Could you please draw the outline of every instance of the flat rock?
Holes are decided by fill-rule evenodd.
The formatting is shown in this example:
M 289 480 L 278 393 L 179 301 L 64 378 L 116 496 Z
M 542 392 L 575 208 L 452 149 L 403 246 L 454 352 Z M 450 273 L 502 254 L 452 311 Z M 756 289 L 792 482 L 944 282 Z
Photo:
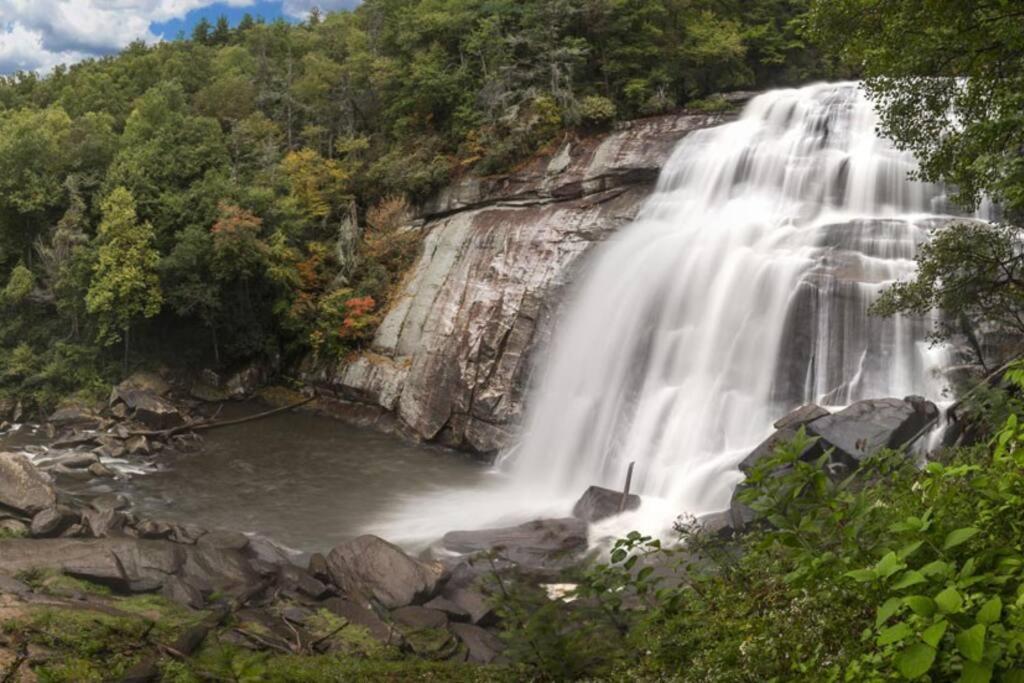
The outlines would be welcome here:
M 502 557 L 522 567 L 539 568 L 554 568 L 569 565 L 587 548 L 587 525 L 583 520 L 575 518 L 538 520 L 518 526 L 474 531 L 455 531 L 445 534 L 443 541 L 445 548 L 455 553 L 470 553 L 496 551 Z
M 456 623 L 450 626 L 451 631 L 467 648 L 469 661 L 480 664 L 489 664 L 495 661 L 501 654 L 504 649 L 504 643 L 495 635 L 477 625 Z
M 586 522 L 596 522 L 620 514 L 620 506 L 622 512 L 639 509 L 642 500 L 638 495 L 630 494 L 624 497 L 622 491 L 617 491 L 597 486 L 590 486 L 575 504 L 572 512 L 573 516 Z
M 436 593 L 441 573 L 440 568 L 416 560 L 408 556 L 399 548 L 375 536 L 365 535 L 335 547 L 326 558 L 330 575 L 336 586 L 346 593 L 374 598 L 387 608 L 392 609 L 428 600 Z
M 820 437 L 824 443 L 818 444 L 820 448 L 835 447 L 834 459 L 854 468 L 864 459 L 886 448 L 899 449 L 939 415 L 935 404 L 916 397 L 905 399 L 888 398 L 859 401 L 839 412 L 816 420 L 808 425 L 808 432 Z
M 469 612 L 451 600 L 442 596 L 438 596 L 424 604 L 423 607 L 433 610 L 444 612 L 451 621 L 465 622 L 470 620 L 471 616 Z
M 48 477 L 43 474 L 23 455 L 16 453 L 0 453 L 0 507 L 5 507 L 30 515 L 56 504 L 56 492 Z
M 81 405 L 73 404 L 59 408 L 49 416 L 48 422 L 58 429 L 62 429 L 72 427 L 83 429 L 94 429 L 99 427 L 102 423 L 102 418 L 93 411 Z
M 820 418 L 830 415 L 829 411 L 814 403 L 808 403 L 794 410 L 774 423 L 773 426 L 776 429 L 797 428 L 810 423 Z

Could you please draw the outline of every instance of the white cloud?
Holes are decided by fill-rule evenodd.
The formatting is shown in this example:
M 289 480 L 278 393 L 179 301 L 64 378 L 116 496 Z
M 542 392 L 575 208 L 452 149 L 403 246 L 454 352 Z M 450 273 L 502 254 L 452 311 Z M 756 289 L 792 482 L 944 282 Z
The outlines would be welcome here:
M 184 17 L 189 11 L 216 4 L 218 0 L 0 0 L 0 73 L 25 70 L 47 71 L 57 64 L 74 62 L 90 56 L 99 56 L 119 50 L 138 38 L 153 43 L 161 38 L 152 33 L 150 24 Z M 223 4 L 240 7 L 252 5 L 255 0 L 219 0 Z
M 361 0 L 283 0 L 282 7 L 284 13 L 290 16 L 301 18 L 305 18 L 314 6 L 324 11 L 332 11 L 346 9 L 351 9 L 358 5 Z

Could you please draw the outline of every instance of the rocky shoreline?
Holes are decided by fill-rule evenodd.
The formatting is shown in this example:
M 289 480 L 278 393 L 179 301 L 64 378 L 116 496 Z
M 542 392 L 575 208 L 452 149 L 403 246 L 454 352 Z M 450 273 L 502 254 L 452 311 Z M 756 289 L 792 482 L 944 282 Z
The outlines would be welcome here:
M 85 498 L 62 492 L 57 482 L 70 471 L 94 477 L 105 459 L 143 454 L 130 431 L 173 434 L 165 439 L 146 439 L 150 454 L 166 448 L 196 447 L 195 437 L 173 431 L 190 420 L 155 387 L 135 379 L 114 389 L 107 414 L 84 416 L 58 411 L 52 424 L 66 430 L 56 441 L 94 450 L 70 452 L 36 464 L 20 453 L 0 453 L 0 615 L 30 615 L 35 610 L 117 610 L 118 600 L 155 599 L 206 620 L 180 644 L 155 643 L 120 680 L 158 680 L 161 647 L 169 646 L 184 657 L 199 649 L 210 632 L 220 641 L 252 651 L 312 655 L 346 650 L 352 638 L 417 659 L 482 664 L 501 662 L 503 646 L 495 596 L 503 576 L 527 577 L 537 585 L 554 584 L 587 559 L 589 524 L 642 505 L 640 497 L 595 486 L 584 492 L 569 518 L 538 520 L 510 528 L 448 532 L 441 540 L 440 550 L 414 557 L 380 537 L 366 535 L 347 541 L 299 566 L 288 552 L 265 539 L 236 532 L 146 518 L 133 512 L 131 501 L 114 493 Z M 803 406 L 775 423 L 776 431 L 739 465 L 744 473 L 802 429 L 819 438 L 803 457 L 809 461 L 829 452 L 826 466 L 832 476 L 843 476 L 881 448 L 908 448 L 940 419 L 937 406 L 918 397 L 861 401 L 833 414 L 816 405 Z M 32 667 L 45 666 L 55 653 L 30 651 L 31 639 L 9 628 L 0 635 L 0 666 L 9 661 L 4 680 L 32 680 Z M 706 531 L 727 538 L 756 522 L 752 512 L 734 499 L 732 508 L 697 520 Z M 84 583 L 66 594 L 61 578 Z

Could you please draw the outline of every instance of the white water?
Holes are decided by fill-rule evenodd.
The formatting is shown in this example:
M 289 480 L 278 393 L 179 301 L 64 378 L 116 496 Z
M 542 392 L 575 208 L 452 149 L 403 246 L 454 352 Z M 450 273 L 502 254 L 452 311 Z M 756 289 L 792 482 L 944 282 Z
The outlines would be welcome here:
M 574 500 L 592 483 L 621 488 L 629 461 L 637 462 L 633 488 L 645 498 L 642 510 L 605 523 L 596 535 L 638 528 L 658 533 L 680 513 L 699 514 L 726 508 L 740 475 L 735 465 L 771 431 L 771 422 L 809 400 L 838 407 L 859 399 L 920 394 L 937 401 L 943 388 L 937 372 L 944 362 L 944 350 L 930 347 L 925 338 L 931 321 L 871 318 L 866 310 L 884 284 L 912 275 L 917 247 L 950 210 L 941 187 L 908 181 L 914 159 L 876 136 L 874 110 L 855 84 L 824 84 L 767 93 L 752 101 L 737 122 L 691 134 L 677 146 L 640 218 L 595 252 L 559 325 L 529 405 L 520 443 L 505 456 L 488 490 L 410 502 L 387 531 L 399 538 L 435 538 L 445 531 L 568 513 Z

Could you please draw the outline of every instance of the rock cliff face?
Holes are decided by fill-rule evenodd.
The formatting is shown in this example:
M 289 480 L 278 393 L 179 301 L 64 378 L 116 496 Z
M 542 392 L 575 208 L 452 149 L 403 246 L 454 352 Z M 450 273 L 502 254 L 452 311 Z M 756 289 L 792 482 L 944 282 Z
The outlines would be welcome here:
M 634 218 L 644 199 L 652 192 L 659 171 L 680 138 L 695 130 L 722 122 L 722 115 L 683 115 L 642 119 L 606 135 L 564 143 L 554 154 L 538 157 L 514 174 L 493 178 L 467 178 L 449 187 L 424 208 L 424 247 L 419 260 L 375 336 L 372 351 L 334 367 L 319 368 L 312 379 L 317 386 L 344 401 L 376 407 L 378 413 L 391 414 L 416 437 L 488 455 L 509 443 L 519 417 L 536 350 L 552 332 L 561 291 L 572 279 L 583 253 Z

